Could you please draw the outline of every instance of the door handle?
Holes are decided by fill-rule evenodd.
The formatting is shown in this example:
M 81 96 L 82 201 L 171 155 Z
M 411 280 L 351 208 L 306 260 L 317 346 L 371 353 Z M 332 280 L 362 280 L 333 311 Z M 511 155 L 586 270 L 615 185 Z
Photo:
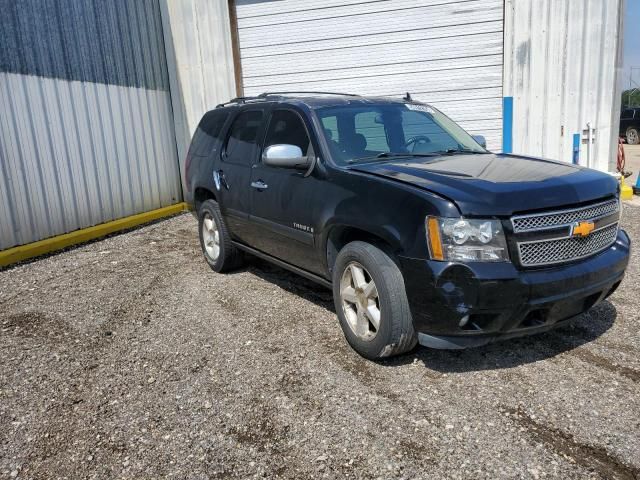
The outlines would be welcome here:
M 214 176 L 214 182 L 216 187 L 218 191 L 221 189 L 221 185 L 225 187 L 225 189 L 229 190 L 229 187 L 223 172 L 222 170 L 216 170 L 218 171 L 214 171 L 213 178 Z
M 255 188 L 259 190 L 263 190 L 268 188 L 268 185 L 261 180 L 256 180 L 258 181 L 251 182 L 251 187 Z

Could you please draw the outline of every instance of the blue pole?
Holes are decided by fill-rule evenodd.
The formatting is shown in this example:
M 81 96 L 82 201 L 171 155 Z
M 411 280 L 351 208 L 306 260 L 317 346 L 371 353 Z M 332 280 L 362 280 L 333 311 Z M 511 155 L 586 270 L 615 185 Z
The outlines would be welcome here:
M 573 150 L 572 163 L 578 165 L 579 163 L 580 149 L 580 145 L 581 137 L 579 133 L 573 135 Z
M 513 149 L 513 97 L 503 97 L 503 132 L 502 153 L 512 153 Z

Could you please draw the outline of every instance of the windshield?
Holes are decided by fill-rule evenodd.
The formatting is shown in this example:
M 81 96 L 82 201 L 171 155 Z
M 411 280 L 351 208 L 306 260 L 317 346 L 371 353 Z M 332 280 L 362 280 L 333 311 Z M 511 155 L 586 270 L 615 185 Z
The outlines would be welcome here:
M 335 161 L 341 165 L 379 160 L 398 155 L 433 156 L 460 151 L 472 153 L 483 153 L 487 152 L 468 133 L 441 112 L 431 106 L 416 104 L 387 104 L 343 105 L 335 107 L 326 107 L 316 110 L 323 127 L 325 137 Z

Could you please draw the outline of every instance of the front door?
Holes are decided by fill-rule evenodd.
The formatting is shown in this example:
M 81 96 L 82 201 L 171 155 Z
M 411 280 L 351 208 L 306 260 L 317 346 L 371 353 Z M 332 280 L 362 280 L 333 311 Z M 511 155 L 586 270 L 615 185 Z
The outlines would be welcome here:
M 257 159 L 259 151 L 258 140 L 261 136 L 263 128 L 264 111 L 260 109 L 243 110 L 235 117 L 227 135 L 221 156 L 220 169 L 213 173 L 221 198 L 222 213 L 233 237 L 245 243 L 250 243 L 252 237 L 249 220 L 249 216 L 251 204 L 251 174 L 252 166 Z
M 305 177 L 305 171 L 288 168 L 281 168 L 268 166 L 259 161 L 252 167 L 252 204 L 251 221 L 258 235 L 253 238 L 253 243 L 257 249 L 311 272 L 321 273 L 321 259 L 315 247 L 315 232 L 319 211 L 318 204 L 321 181 L 312 175 Z M 300 115 L 293 110 L 277 109 L 272 111 L 268 126 L 263 149 L 276 144 L 288 144 L 300 147 L 304 155 L 315 155 L 308 131 Z

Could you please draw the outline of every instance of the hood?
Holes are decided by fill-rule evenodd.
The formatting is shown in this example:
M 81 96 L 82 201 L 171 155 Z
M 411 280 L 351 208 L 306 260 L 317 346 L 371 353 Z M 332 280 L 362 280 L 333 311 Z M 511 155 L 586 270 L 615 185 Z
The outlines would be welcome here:
M 523 156 L 496 154 L 460 154 L 435 157 L 397 159 L 360 165 L 352 165 L 350 169 L 411 184 L 446 197 L 457 205 L 463 215 L 474 216 L 507 216 L 520 212 L 558 207 L 590 201 L 615 194 L 618 188 L 617 181 L 610 175 L 594 170 L 566 163 Z

